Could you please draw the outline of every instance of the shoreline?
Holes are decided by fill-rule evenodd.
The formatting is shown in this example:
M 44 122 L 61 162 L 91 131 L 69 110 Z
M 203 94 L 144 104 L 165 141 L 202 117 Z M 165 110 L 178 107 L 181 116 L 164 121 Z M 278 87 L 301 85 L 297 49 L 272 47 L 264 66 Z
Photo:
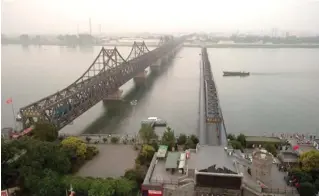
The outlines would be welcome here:
M 309 49 L 315 48 L 319 48 L 319 44 L 183 44 L 183 47 L 199 48 L 204 46 L 207 48 L 306 48 L 311 48 Z M 25 47 L 32 46 L 55 46 L 76 47 L 85 47 L 102 46 L 100 47 L 107 46 L 112 46 L 114 47 L 119 46 L 130 47 L 133 45 L 133 41 L 132 43 L 109 43 L 99 44 L 81 45 L 75 44 L 77 45 L 71 45 L 54 43 L 36 44 L 29 44 L 24 45 L 20 43 L 9 43 L 5 44 L 1 43 L 2 46 L 13 45 L 20 45 Z M 159 45 L 156 43 L 149 43 L 145 42 L 148 47 L 156 47 Z

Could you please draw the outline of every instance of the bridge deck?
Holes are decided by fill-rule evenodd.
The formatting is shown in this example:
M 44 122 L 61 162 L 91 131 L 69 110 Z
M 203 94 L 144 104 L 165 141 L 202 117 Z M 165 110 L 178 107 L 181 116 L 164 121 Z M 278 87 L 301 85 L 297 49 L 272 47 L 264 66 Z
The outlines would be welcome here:
M 200 116 L 199 133 L 200 143 L 203 144 L 218 146 L 220 145 L 225 146 L 227 145 L 227 139 L 225 126 L 219 102 L 217 90 L 211 69 L 211 66 L 209 61 L 207 52 L 206 48 L 202 48 L 202 57 L 200 69 L 201 76 L 200 83 Z

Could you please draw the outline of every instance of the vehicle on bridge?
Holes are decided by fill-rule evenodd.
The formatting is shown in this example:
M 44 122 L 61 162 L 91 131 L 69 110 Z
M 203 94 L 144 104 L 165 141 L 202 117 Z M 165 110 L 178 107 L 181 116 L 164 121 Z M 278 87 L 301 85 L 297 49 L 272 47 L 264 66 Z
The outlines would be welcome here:
M 223 73 L 224 75 L 222 76 L 248 76 L 251 74 L 248 72 L 234 72 L 224 71 Z

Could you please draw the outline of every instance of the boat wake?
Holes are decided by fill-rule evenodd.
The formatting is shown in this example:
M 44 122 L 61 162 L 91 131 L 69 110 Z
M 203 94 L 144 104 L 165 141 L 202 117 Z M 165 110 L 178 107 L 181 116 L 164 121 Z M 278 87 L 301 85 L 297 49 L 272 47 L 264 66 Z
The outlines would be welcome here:
M 289 74 L 290 73 L 278 72 L 273 72 L 275 73 L 267 72 L 269 73 L 265 72 L 252 72 L 249 74 L 253 75 L 266 76 L 281 75 Z

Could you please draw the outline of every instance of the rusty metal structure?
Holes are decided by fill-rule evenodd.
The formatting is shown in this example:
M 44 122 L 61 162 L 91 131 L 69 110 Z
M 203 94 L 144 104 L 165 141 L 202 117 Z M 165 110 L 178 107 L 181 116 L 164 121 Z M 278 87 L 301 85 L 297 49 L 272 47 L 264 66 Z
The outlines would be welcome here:
M 108 96 L 114 94 L 120 87 L 138 74 L 144 71 L 150 65 L 163 57 L 167 56 L 178 47 L 179 47 L 186 38 L 186 36 L 185 36 L 169 40 L 161 44 L 161 46 L 149 52 L 149 50 L 144 42 L 134 42 L 130 53 L 126 59 L 120 53 L 116 47 L 113 49 L 106 49 L 103 47 L 89 68 L 74 82 L 65 88 L 53 94 L 39 100 L 20 109 L 20 113 L 22 118 L 23 127 L 26 128 L 31 126 L 36 122 L 46 122 L 54 125 L 59 130 L 81 115 L 93 106 Z

